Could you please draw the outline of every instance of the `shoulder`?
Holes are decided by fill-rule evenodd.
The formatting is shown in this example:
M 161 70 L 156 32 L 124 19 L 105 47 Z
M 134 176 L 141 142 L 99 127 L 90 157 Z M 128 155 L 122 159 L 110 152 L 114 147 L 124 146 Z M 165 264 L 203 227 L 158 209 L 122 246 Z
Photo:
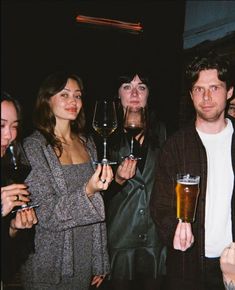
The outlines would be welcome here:
M 24 145 L 26 145 L 34 143 L 38 143 L 44 145 L 46 145 L 46 140 L 44 136 L 38 131 L 34 131 L 32 134 L 24 139 Z
M 181 128 L 168 137 L 166 141 L 165 145 L 171 146 L 172 144 L 173 146 L 177 143 L 179 143 L 179 146 L 181 146 L 180 144 L 187 142 L 191 143 L 197 135 L 197 133 L 194 122 L 192 122 L 187 125 Z
M 26 137 L 23 141 L 23 146 L 25 150 L 28 150 L 36 152 L 38 150 L 42 150 L 39 148 L 45 147 L 47 146 L 47 142 L 44 136 L 38 131 L 34 131 L 30 136 Z

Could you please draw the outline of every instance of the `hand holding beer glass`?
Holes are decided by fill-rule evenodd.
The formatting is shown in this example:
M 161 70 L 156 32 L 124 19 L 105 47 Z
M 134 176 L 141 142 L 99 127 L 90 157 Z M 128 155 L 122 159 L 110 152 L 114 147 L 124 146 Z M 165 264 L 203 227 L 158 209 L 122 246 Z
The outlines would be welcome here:
M 176 194 L 177 204 L 177 217 L 180 221 L 190 223 L 194 222 L 197 204 L 197 202 L 199 194 L 199 186 L 200 176 L 197 176 L 189 174 L 177 174 Z

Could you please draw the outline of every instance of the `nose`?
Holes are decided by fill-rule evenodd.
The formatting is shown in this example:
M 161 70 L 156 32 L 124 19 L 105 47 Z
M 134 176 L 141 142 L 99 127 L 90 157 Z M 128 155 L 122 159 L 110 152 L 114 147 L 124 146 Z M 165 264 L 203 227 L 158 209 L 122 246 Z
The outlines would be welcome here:
M 138 95 L 138 91 L 137 88 L 134 87 L 132 90 L 132 94 L 133 96 L 137 96 Z
M 5 127 L 3 133 L 3 137 L 7 140 L 11 140 L 12 138 L 12 133 L 10 128 L 9 127 Z
M 203 96 L 203 100 L 206 101 L 210 100 L 211 98 L 211 93 L 210 89 L 205 89 Z
M 69 103 L 76 103 L 76 97 L 72 96 L 70 97 L 69 97 L 68 101 L 69 99 Z

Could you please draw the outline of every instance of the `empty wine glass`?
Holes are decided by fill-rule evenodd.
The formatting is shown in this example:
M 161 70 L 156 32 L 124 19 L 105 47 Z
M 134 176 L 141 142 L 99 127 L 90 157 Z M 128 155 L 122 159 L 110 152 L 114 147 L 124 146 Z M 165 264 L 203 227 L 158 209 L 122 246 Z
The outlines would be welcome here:
M 126 156 L 129 158 L 139 160 L 142 158 L 134 156 L 133 148 L 134 144 L 134 137 L 135 137 L 143 131 L 145 124 L 145 117 L 144 108 L 142 107 L 127 107 L 126 110 L 124 118 L 124 129 L 126 130 L 127 134 L 131 136 L 130 152 L 129 156 Z
M 116 130 L 117 126 L 117 117 L 115 105 L 114 101 L 108 100 L 102 100 L 100 101 L 96 101 L 92 125 L 95 131 L 102 137 L 103 137 L 103 157 L 101 161 L 102 164 L 116 164 L 116 162 L 114 161 L 109 161 L 107 158 L 107 138 Z M 97 163 L 99 162 L 94 162 Z
M 4 165 L 4 169 L 7 180 L 11 183 L 20 183 L 18 184 L 24 183 L 24 182 L 31 170 L 31 166 L 29 162 L 21 145 L 22 144 L 11 144 L 7 150 L 6 153 L 6 162 Z M 26 204 L 25 205 L 19 206 L 14 208 L 12 212 L 13 213 L 19 210 L 26 209 L 24 208 L 29 208 L 38 207 L 38 205 Z

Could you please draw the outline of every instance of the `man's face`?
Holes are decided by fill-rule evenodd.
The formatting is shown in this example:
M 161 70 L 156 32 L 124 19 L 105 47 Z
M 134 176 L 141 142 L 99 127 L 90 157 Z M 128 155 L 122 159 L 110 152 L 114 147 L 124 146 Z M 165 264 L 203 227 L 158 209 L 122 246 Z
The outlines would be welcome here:
M 227 90 L 226 83 L 218 79 L 218 74 L 216 69 L 210 69 L 208 70 L 202 70 L 199 74 L 199 78 L 193 86 L 191 93 L 191 97 L 197 114 L 197 120 L 202 120 L 210 122 L 214 122 L 221 118 L 224 118 L 224 112 L 226 105 L 227 99 L 231 98 L 233 91 L 233 87 Z

